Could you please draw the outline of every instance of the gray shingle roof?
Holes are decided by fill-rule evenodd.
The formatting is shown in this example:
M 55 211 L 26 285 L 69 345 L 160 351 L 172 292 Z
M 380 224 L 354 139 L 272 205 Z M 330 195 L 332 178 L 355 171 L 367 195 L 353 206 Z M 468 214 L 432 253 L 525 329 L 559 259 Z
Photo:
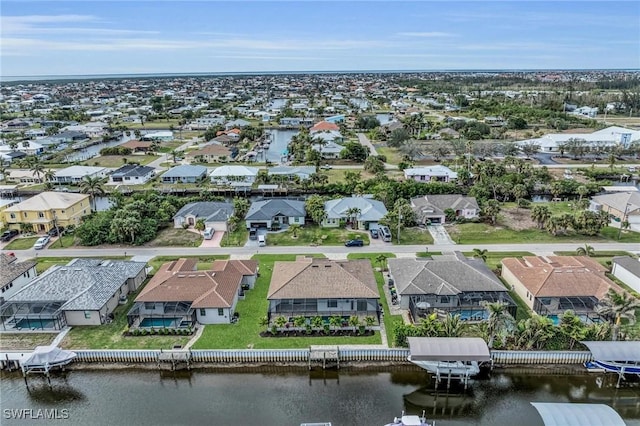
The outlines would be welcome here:
M 6 302 L 65 302 L 61 310 L 97 310 L 103 307 L 127 279 L 135 277 L 140 271 L 146 267 L 146 263 L 142 262 L 93 259 L 74 259 L 64 266 L 53 266 L 10 298 Z
M 388 259 L 389 270 L 395 281 L 396 287 L 400 295 L 430 294 L 443 295 L 453 295 L 471 291 L 507 291 L 500 281 L 481 260 L 467 258 L 457 251 L 453 256 L 436 256 L 432 259 Z
M 232 203 L 222 202 L 193 202 L 184 206 L 175 214 L 174 219 L 178 217 L 184 217 L 188 215 L 193 215 L 198 219 L 203 218 L 205 222 L 226 221 L 228 217 L 232 216 L 234 212 L 234 208 Z
M 163 178 L 170 177 L 175 177 L 179 178 L 184 177 L 196 177 L 196 178 L 205 176 L 207 173 L 207 168 L 203 166 L 193 165 L 179 165 L 181 166 L 174 167 L 170 169 L 162 175 Z
M 438 195 L 427 195 L 411 199 L 411 204 L 413 209 L 419 217 L 426 215 L 432 215 L 437 214 L 444 215 L 444 210 L 450 208 L 454 210 L 463 209 L 474 209 L 479 210 L 479 206 L 475 198 L 476 197 L 469 197 L 458 194 L 440 194 Z
M 302 201 L 283 199 L 270 199 L 266 200 L 253 202 L 250 207 L 245 218 L 247 220 L 268 220 L 279 214 L 289 217 L 302 217 L 306 216 L 305 203 Z
M 114 171 L 111 176 L 145 176 L 150 173 L 154 171 L 155 169 L 151 167 L 131 164 L 127 164 Z
M 361 211 L 357 218 L 358 221 L 377 221 L 387 214 L 387 210 L 383 203 L 374 199 L 362 197 L 348 197 L 334 200 L 330 200 L 325 203 L 325 210 L 327 213 L 327 218 L 332 219 L 347 218 L 347 211 L 352 208 L 357 208 Z
M 36 262 L 29 260 L 21 262 L 18 262 L 16 257 L 10 256 L 4 252 L 0 256 L 0 288 L 11 282 L 35 266 Z
M 612 259 L 613 263 L 615 263 L 623 267 L 637 277 L 640 277 L 640 261 L 629 256 L 619 256 Z

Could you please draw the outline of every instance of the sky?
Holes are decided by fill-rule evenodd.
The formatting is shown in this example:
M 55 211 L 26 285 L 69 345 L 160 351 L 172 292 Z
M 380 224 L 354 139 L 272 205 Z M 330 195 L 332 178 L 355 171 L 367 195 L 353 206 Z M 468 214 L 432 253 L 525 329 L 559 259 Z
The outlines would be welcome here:
M 467 1 L 255 1 L 104 0 L 60 1 L 2 0 L 0 7 L 0 76 L 15 76 L 162 73 L 397 70 L 560 69 L 640 69 L 640 2 L 634 1 Z

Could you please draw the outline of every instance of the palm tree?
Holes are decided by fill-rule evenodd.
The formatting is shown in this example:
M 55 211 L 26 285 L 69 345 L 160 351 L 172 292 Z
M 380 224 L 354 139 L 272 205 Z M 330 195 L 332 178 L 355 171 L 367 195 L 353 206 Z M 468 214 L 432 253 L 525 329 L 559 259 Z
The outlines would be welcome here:
M 194 226 L 194 228 L 200 232 L 204 231 L 206 227 L 205 220 L 201 218 L 197 220 Z
M 578 247 L 576 250 L 576 254 L 580 256 L 586 256 L 591 257 L 595 255 L 595 251 L 593 247 L 585 243 L 584 247 Z
M 0 163 L 0 175 L 2 175 L 2 181 L 5 182 L 6 182 L 7 178 L 7 167 L 3 164 Z
M 612 336 L 612 340 L 617 340 L 621 323 L 623 318 L 626 318 L 630 324 L 635 324 L 635 311 L 640 308 L 640 300 L 639 300 L 625 292 L 621 293 L 621 294 L 612 289 L 610 289 L 605 297 L 600 302 L 600 304 L 597 310 L 598 314 L 606 316 L 613 316 L 615 319 Z
M 536 221 L 538 229 L 542 229 L 551 216 L 551 212 L 547 206 L 537 205 L 532 207 L 531 214 L 531 219 Z
M 486 262 L 487 258 L 488 250 L 486 249 L 473 248 L 473 257 L 475 258 L 479 258 L 484 262 Z
M 576 342 L 583 340 L 586 336 L 587 330 L 582 321 L 572 310 L 567 310 L 560 317 L 560 323 L 559 325 L 561 330 L 569 339 L 569 349 L 572 350 Z
M 332 328 L 333 326 L 334 332 L 335 335 L 342 325 L 342 317 L 338 315 L 332 315 L 329 319 L 329 323 Z
M 30 161 L 30 166 L 29 164 L 30 171 L 34 172 L 33 173 L 33 177 L 34 175 L 40 183 L 41 181 L 41 177 L 40 177 L 44 172 L 44 166 L 37 157 L 33 157 Z
M 490 302 L 482 301 L 481 304 L 488 312 L 489 316 L 487 320 L 487 333 L 489 337 L 488 347 L 492 348 L 496 337 L 497 337 L 508 329 L 514 322 L 513 318 L 507 309 L 507 303 L 502 301 Z
M 297 238 L 297 234 L 298 230 L 302 227 L 298 224 L 290 224 L 289 227 L 289 231 L 292 232 L 293 235 L 292 236 L 293 238 Z
M 381 269 L 383 273 L 386 269 L 386 263 L 387 257 L 385 254 L 381 254 L 377 256 L 375 260 L 381 265 Z
M 460 337 L 462 334 L 464 329 L 464 325 L 459 314 L 454 315 L 448 314 L 442 322 L 442 331 L 443 337 Z
M 351 224 L 353 229 L 358 229 L 358 225 L 357 220 L 358 217 L 361 213 L 361 209 L 356 207 L 352 207 L 352 208 L 347 209 L 345 213 L 347 216 L 348 220 Z
M 51 185 L 51 184 L 55 177 L 55 173 L 53 170 L 49 169 L 47 169 L 44 173 L 43 177 L 44 179 L 47 184 Z
M 92 205 L 92 208 L 95 212 L 96 208 L 96 196 L 100 196 L 106 194 L 102 182 L 102 178 L 95 176 L 85 176 L 80 184 L 82 193 L 89 194 Z

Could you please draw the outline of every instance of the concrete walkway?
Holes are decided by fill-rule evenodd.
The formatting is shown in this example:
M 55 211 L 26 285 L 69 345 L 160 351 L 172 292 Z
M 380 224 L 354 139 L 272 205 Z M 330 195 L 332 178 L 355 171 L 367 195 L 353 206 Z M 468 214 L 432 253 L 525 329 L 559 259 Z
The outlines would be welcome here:
M 51 346 L 55 346 L 58 347 L 64 338 L 71 329 L 72 328 L 68 326 L 61 330 L 58 334 L 54 340 L 52 341 Z
M 201 336 L 203 333 L 205 326 L 199 326 L 201 327 L 197 327 L 196 332 L 193 336 L 189 341 L 184 347 L 183 349 L 186 350 L 190 349 Z

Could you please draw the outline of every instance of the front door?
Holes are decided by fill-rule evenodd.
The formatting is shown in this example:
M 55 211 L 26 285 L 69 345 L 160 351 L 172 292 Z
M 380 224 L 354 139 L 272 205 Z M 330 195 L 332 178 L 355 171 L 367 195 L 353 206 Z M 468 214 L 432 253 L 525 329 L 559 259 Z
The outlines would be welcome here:
M 188 219 L 188 223 L 190 226 L 194 226 L 195 224 L 195 219 L 193 217 L 189 217 Z

